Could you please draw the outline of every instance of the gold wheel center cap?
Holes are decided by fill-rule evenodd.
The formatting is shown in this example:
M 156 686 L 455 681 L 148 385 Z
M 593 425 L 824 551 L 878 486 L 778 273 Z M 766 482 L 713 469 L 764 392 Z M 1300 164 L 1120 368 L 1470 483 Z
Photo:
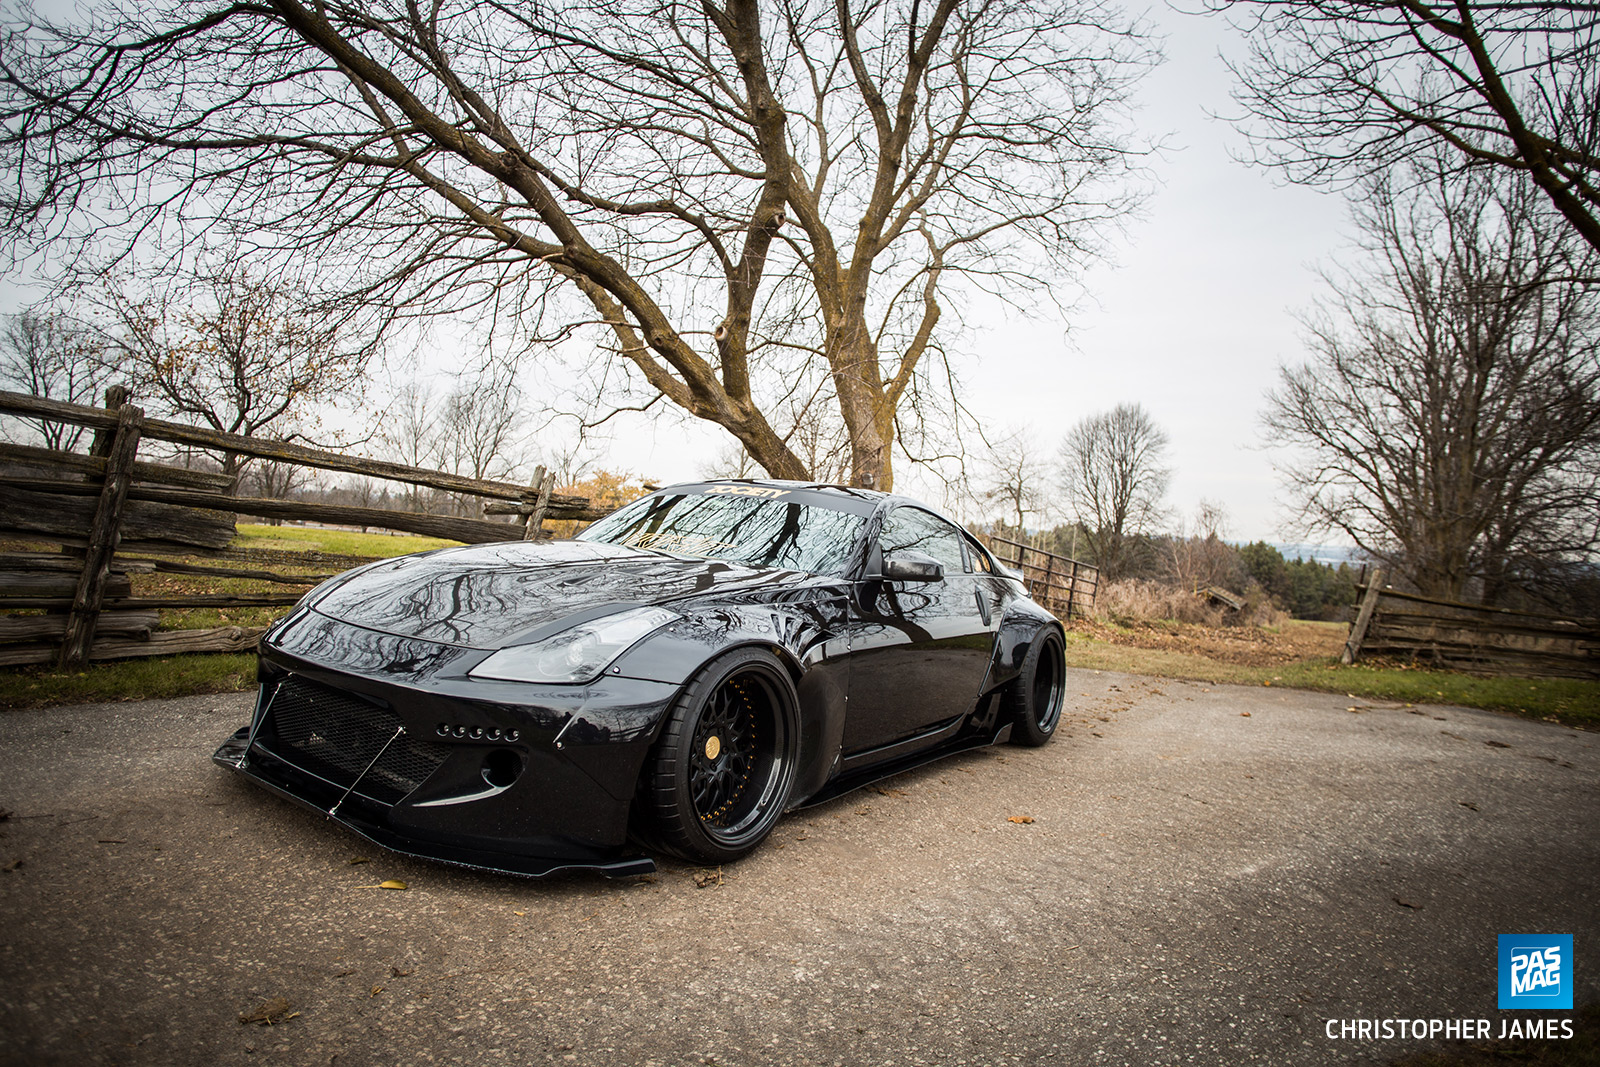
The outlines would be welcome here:
M 718 736 L 714 735 L 706 740 L 704 749 L 707 760 L 715 760 L 721 752 L 722 744 Z

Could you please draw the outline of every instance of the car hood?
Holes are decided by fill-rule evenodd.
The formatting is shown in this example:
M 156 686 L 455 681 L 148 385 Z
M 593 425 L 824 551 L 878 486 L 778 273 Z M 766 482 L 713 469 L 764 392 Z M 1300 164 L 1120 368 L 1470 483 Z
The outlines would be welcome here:
M 561 541 L 541 543 L 510 542 L 446 549 L 379 562 L 341 576 L 314 591 L 306 602 L 318 613 L 365 628 L 446 644 L 490 650 L 519 643 L 548 624 L 578 613 L 591 617 L 610 605 L 658 604 L 700 594 L 799 584 L 814 577 L 803 572 L 763 570 L 716 560 L 678 558 L 600 542 Z

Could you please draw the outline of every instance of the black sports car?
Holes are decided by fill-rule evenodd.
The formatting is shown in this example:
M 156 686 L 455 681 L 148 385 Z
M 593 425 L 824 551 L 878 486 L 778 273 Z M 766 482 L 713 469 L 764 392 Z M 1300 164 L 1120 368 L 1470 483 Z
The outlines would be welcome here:
M 1057 728 L 1064 680 L 1062 628 L 977 541 L 949 521 L 909 499 L 859 490 L 791 482 L 721 481 L 668 487 L 623 507 L 570 541 L 500 543 L 433 551 L 359 567 L 318 587 L 261 639 L 259 699 L 251 722 L 222 745 L 213 759 L 397 852 L 532 877 L 573 868 L 634 875 L 655 869 L 630 843 L 708 865 L 733 860 L 757 846 L 782 814 L 955 751 L 1007 741 L 1042 746 Z

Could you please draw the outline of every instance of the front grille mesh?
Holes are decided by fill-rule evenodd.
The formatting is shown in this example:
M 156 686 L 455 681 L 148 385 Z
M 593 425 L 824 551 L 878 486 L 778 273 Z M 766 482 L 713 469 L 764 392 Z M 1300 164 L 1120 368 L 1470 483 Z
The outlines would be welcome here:
M 350 786 L 395 733 L 401 722 L 388 712 L 337 691 L 291 678 L 279 684 L 270 704 L 271 724 L 279 755 L 345 788 Z M 449 750 L 445 746 L 413 737 L 408 733 L 395 739 L 354 791 L 382 803 L 394 804 L 422 784 L 443 761 Z

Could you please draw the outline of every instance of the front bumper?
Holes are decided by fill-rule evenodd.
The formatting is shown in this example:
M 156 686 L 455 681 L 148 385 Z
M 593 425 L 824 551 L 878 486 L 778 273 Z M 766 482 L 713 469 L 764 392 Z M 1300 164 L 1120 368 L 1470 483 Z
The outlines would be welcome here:
M 260 695 L 250 724 L 227 739 L 212 757 L 217 764 L 324 815 L 382 847 L 419 858 L 532 878 L 564 871 L 595 871 L 614 877 L 650 873 L 654 861 L 629 853 L 628 818 L 641 766 L 676 687 L 661 682 L 614 677 L 586 687 L 539 687 L 468 679 L 461 665 L 405 674 L 364 669 L 373 661 L 416 664 L 408 649 L 368 647 L 356 666 L 334 667 L 302 656 L 294 625 L 275 631 L 262 646 Z M 391 644 L 392 634 L 361 636 L 362 645 Z
M 356 794 L 341 805 L 337 803 L 345 791 L 331 788 L 327 782 L 257 748 L 249 762 L 244 758 L 251 728 L 242 727 L 219 747 L 212 758 L 218 765 L 237 772 L 270 791 L 319 812 L 371 842 L 402 855 L 469 868 L 535 878 L 565 872 L 598 872 L 613 878 L 650 874 L 657 869 L 653 860 L 643 856 L 627 856 L 607 860 L 528 855 L 465 847 L 438 840 L 421 840 L 391 829 L 382 806 Z M 322 803 L 333 798 L 326 809 Z

